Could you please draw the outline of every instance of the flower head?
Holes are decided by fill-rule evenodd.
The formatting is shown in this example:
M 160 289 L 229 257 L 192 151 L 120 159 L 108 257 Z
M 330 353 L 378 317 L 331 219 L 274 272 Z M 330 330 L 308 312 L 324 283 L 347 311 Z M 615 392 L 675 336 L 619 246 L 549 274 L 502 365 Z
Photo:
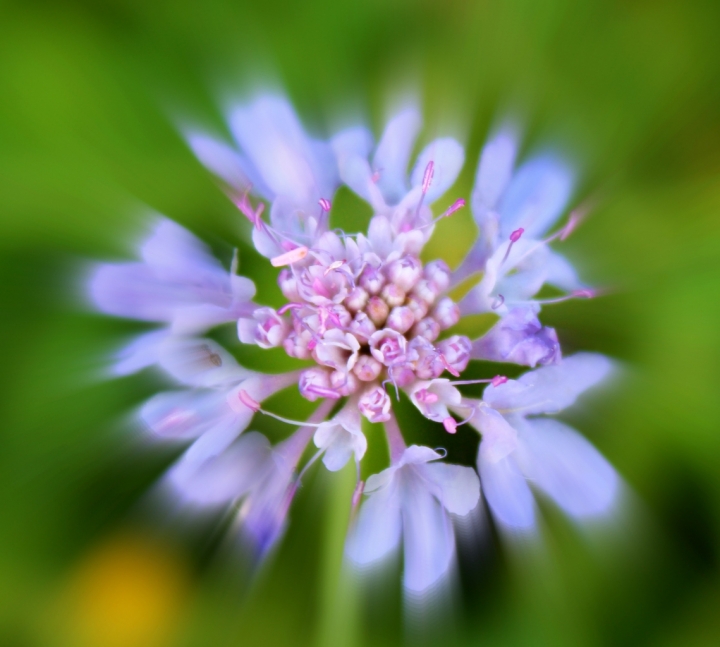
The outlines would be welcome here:
M 287 302 L 277 309 L 255 303 L 252 282 L 222 268 L 188 231 L 163 218 L 139 248 L 140 262 L 99 265 L 89 284 L 95 306 L 109 314 L 162 323 L 164 327 L 137 338 L 121 355 L 115 371 L 125 373 L 155 364 L 180 385 L 180 389 L 154 395 L 139 412 L 152 437 L 189 444 L 163 480 L 165 491 L 189 508 L 225 506 L 234 511 L 238 531 L 261 557 L 278 541 L 303 474 L 319 458 L 332 472 L 352 461 L 358 466 L 358 485 L 350 506 L 360 505 L 347 540 L 347 557 L 356 565 L 372 564 L 404 545 L 404 588 L 413 594 L 430 590 L 447 576 L 455 555 L 453 517 L 468 515 L 479 502 L 480 482 L 497 523 L 508 528 L 534 528 L 536 513 L 528 480 L 577 520 L 607 513 L 614 502 L 619 479 L 608 463 L 572 429 L 542 416 L 569 406 L 582 391 L 604 379 L 610 364 L 600 355 L 579 353 L 563 360 L 556 331 L 540 324 L 538 291 L 547 283 L 577 296 L 582 289 L 571 265 L 548 247 L 577 224 L 573 218 L 561 232 L 547 236 L 570 196 L 573 178 L 569 167 L 553 155 L 539 155 L 515 168 L 517 131 L 507 126 L 495 134 L 482 153 L 471 203 L 481 234 L 462 265 L 453 272 L 441 258 L 423 263 L 420 254 L 438 219 L 452 215 L 466 203 L 461 197 L 434 218 L 431 205 L 450 189 L 464 162 L 463 146 L 449 137 L 428 143 L 407 173 L 421 118 L 413 107 L 393 115 L 376 147 L 369 130 L 360 126 L 342 131 L 326 142 L 308 136 L 286 100 L 264 94 L 228 112 L 232 146 L 195 129 L 187 133 L 189 144 L 203 164 L 217 176 L 251 227 L 254 246 L 278 271 L 278 285 Z M 440 433 L 465 433 L 468 424 L 482 435 L 475 468 L 444 463 L 440 451 L 405 443 L 392 406 L 402 392 Z M 284 350 L 290 358 L 306 361 L 296 371 L 275 375 L 248 371 L 214 341 L 199 337 L 212 326 L 234 322 L 240 343 Z M 374 212 L 366 233 L 334 230 L 328 224 L 335 190 L 341 181 L 370 204 Z M 359 465 L 368 448 L 362 420 L 384 424 L 392 464 L 362 483 Z M 264 408 L 264 399 L 290 386 L 319 407 L 308 421 L 300 421 Z M 482 380 L 463 380 L 462 374 L 474 359 L 541 367 L 512 381 L 501 375 Z M 273 446 L 257 432 L 244 432 L 256 415 L 269 415 L 297 428 L 287 439 Z M 471 339 L 454 329 L 465 314 L 496 312 L 500 320 L 481 339 Z M 458 305 L 448 292 L 474 272 L 483 276 Z M 488 382 L 482 401 L 464 396 L 463 385 Z M 311 441 L 318 451 L 300 467 Z

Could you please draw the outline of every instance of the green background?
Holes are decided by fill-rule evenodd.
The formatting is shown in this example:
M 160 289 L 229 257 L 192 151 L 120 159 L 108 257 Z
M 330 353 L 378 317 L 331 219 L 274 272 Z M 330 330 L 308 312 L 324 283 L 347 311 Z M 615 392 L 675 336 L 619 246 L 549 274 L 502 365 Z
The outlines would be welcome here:
M 353 474 L 311 474 L 292 511 L 292 525 L 279 551 L 248 588 L 241 569 L 224 558 L 218 534 L 179 529 L 149 512 L 141 496 L 173 455 L 142 450 L 122 417 L 162 384 L 153 374 L 110 382 L 100 379 L 103 353 L 140 327 L 87 313 L 77 286 L 85 259 L 122 258 L 147 209 L 164 213 L 204 237 L 227 262 L 235 245 L 241 248 L 241 271 L 254 277 L 270 304 L 279 298 L 270 274 L 247 247 L 237 212 L 186 148 L 173 124 L 190 118 L 221 126 L 219 99 L 229 91 L 244 92 L 270 76 L 287 91 L 306 122 L 320 129 L 350 114 L 366 114 L 378 133 L 387 99 L 406 89 L 418 91 L 426 110 L 425 142 L 437 132 L 452 132 L 467 142 L 468 162 L 448 200 L 468 195 L 480 146 L 495 118 L 510 109 L 521 112 L 527 126 L 527 149 L 554 142 L 583 170 L 578 199 L 593 197 L 597 208 L 563 249 L 607 295 L 545 309 L 545 321 L 557 327 L 566 351 L 583 348 L 605 352 L 621 361 L 625 370 L 605 393 L 567 414 L 619 469 L 634 494 L 626 515 L 601 542 L 590 542 L 549 509 L 541 554 L 517 556 L 489 542 L 478 560 L 464 562 L 460 600 L 437 631 L 448 645 L 717 645 L 720 641 L 720 397 L 716 394 L 720 375 L 720 3 L 658 0 L 626 2 L 556 0 L 491 2 L 445 1 L 164 2 L 6 2 L 0 5 L 0 429 L 0 645 L 16 646 L 394 645 L 403 635 L 398 586 L 364 599 L 339 568 Z M 429 252 L 457 263 L 472 231 L 470 215 L 462 212 L 440 226 Z M 340 224 L 368 217 L 352 195 L 341 193 L 332 212 Z M 282 366 L 282 356 L 245 351 L 248 364 Z M 277 405 L 306 412 L 298 396 L 276 400 Z M 450 449 L 471 458 L 471 441 Z M 370 459 L 381 467 L 382 447 Z M 383 444 L 373 429 L 370 443 Z

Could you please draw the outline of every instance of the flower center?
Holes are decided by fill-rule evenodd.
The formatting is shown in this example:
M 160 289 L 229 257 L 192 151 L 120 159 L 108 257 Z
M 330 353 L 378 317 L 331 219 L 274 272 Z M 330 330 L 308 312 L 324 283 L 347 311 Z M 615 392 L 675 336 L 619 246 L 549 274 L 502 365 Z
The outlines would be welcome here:
M 299 384 L 301 394 L 310 400 L 348 396 L 360 390 L 376 401 L 379 397 L 377 387 L 390 382 L 396 387 L 405 387 L 416 381 L 438 378 L 445 370 L 456 376 L 467 366 L 472 345 L 466 336 L 453 336 L 437 342 L 441 332 L 454 326 L 460 318 L 458 306 L 444 294 L 450 283 L 450 270 L 442 260 L 436 260 L 424 266 L 418 257 L 410 254 L 384 262 L 376 258 L 329 258 L 327 251 L 308 250 L 280 272 L 278 283 L 289 302 L 277 311 L 260 307 L 254 314 L 252 340 L 263 347 L 282 346 L 290 356 L 301 359 L 314 359 L 317 365 L 302 372 Z

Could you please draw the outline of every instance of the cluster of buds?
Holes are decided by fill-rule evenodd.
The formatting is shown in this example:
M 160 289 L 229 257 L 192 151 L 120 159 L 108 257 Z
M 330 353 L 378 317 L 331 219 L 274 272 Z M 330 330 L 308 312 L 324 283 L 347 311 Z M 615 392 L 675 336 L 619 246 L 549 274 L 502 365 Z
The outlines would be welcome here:
M 329 398 L 338 399 L 361 391 L 359 406 L 362 413 L 373 422 L 388 420 L 390 405 L 385 386 L 391 384 L 397 388 L 410 387 L 415 381 L 438 378 L 445 370 L 456 376 L 466 368 L 471 355 L 471 342 L 467 337 L 455 335 L 439 341 L 441 333 L 453 327 L 460 319 L 459 306 L 444 294 L 450 283 L 450 270 L 442 260 L 436 260 L 424 266 L 417 256 L 409 254 L 384 262 L 371 263 L 359 255 L 353 262 L 346 260 L 347 254 L 339 253 L 340 258 L 310 253 L 282 270 L 278 279 L 281 290 L 289 302 L 277 311 L 267 307 L 257 308 L 252 317 L 239 320 L 239 333 L 242 341 L 266 348 L 282 346 L 290 356 L 300 359 L 313 359 L 318 365 L 303 371 L 300 381 L 300 392 L 307 399 Z

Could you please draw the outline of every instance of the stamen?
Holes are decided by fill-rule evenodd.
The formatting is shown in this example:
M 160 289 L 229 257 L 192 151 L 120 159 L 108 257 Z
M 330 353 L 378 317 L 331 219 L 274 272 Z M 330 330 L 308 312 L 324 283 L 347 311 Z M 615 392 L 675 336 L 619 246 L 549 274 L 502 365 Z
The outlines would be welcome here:
M 277 314 L 282 316 L 287 312 L 291 310 L 295 310 L 302 309 L 306 304 L 291 302 L 283 306 L 277 310 Z
M 491 309 L 495 310 L 499 308 L 504 304 L 505 300 L 504 296 L 502 294 L 498 294 L 498 295 L 491 305 Z
M 281 267 L 286 265 L 290 265 L 303 259 L 307 256 L 309 250 L 306 246 L 301 246 L 275 257 L 271 259 L 271 265 L 275 267 Z
M 460 209 L 466 206 L 466 202 L 463 198 L 459 198 L 444 212 L 432 220 L 428 223 L 415 229 L 422 230 L 434 226 L 437 222 L 446 217 L 448 217 Z
M 429 188 L 433 178 L 434 174 L 434 161 L 429 161 L 426 167 L 423 178 L 422 185 L 422 194 L 425 195 Z
M 449 416 L 443 420 L 443 425 L 446 431 L 451 434 L 456 434 L 458 424 L 452 416 Z
M 444 366 L 447 371 L 456 377 L 460 377 L 460 373 L 450 365 L 445 356 L 441 353 L 439 357 Z
M 574 299 L 575 298 L 592 298 L 598 295 L 598 291 L 596 290 L 584 288 L 586 289 L 582 289 L 574 290 L 566 295 L 552 299 L 538 300 L 533 302 L 544 305 L 559 303 Z
M 504 256 L 501 262 L 501 265 L 506 261 L 510 253 L 513 246 L 521 237 L 524 232 L 524 228 L 520 227 L 512 232 L 509 237 L 510 243 L 509 241 L 508 247 Z
M 238 397 L 243 404 L 255 412 L 261 411 L 261 407 L 260 403 L 253 399 L 246 391 L 241 389 L 238 393 Z
M 318 202 L 324 212 L 329 212 L 331 209 L 332 203 L 328 200 L 324 198 L 320 198 Z
M 381 383 L 381 387 L 387 391 L 386 386 L 384 386 L 388 383 L 392 383 L 395 389 L 396 395 L 396 400 L 400 401 L 399 394 L 399 390 L 396 382 L 392 375 L 392 367 L 389 367 L 388 372 L 388 378 Z
M 415 217 L 416 219 L 421 208 L 426 194 L 431 184 L 433 178 L 434 172 L 434 163 L 431 159 L 428 163 L 424 172 L 421 188 L 421 195 L 416 208 Z
M 567 223 L 560 232 L 559 239 L 564 242 L 577 227 L 581 221 L 583 215 L 578 210 L 574 210 L 570 215 Z
M 491 385 L 496 386 L 507 382 L 508 378 L 504 376 L 498 375 L 490 379 L 462 380 L 457 380 L 451 381 L 448 383 L 454 386 L 465 385 L 469 385 L 487 383 L 493 384 Z
M 352 501 L 352 508 L 355 509 L 359 505 L 364 489 L 365 484 L 363 480 L 358 480 L 357 484 L 354 490 L 351 501 Z
M 324 276 L 327 276 L 329 272 L 340 268 L 344 265 L 345 261 L 343 260 L 338 260 L 333 262 L 326 268 L 324 272 Z

